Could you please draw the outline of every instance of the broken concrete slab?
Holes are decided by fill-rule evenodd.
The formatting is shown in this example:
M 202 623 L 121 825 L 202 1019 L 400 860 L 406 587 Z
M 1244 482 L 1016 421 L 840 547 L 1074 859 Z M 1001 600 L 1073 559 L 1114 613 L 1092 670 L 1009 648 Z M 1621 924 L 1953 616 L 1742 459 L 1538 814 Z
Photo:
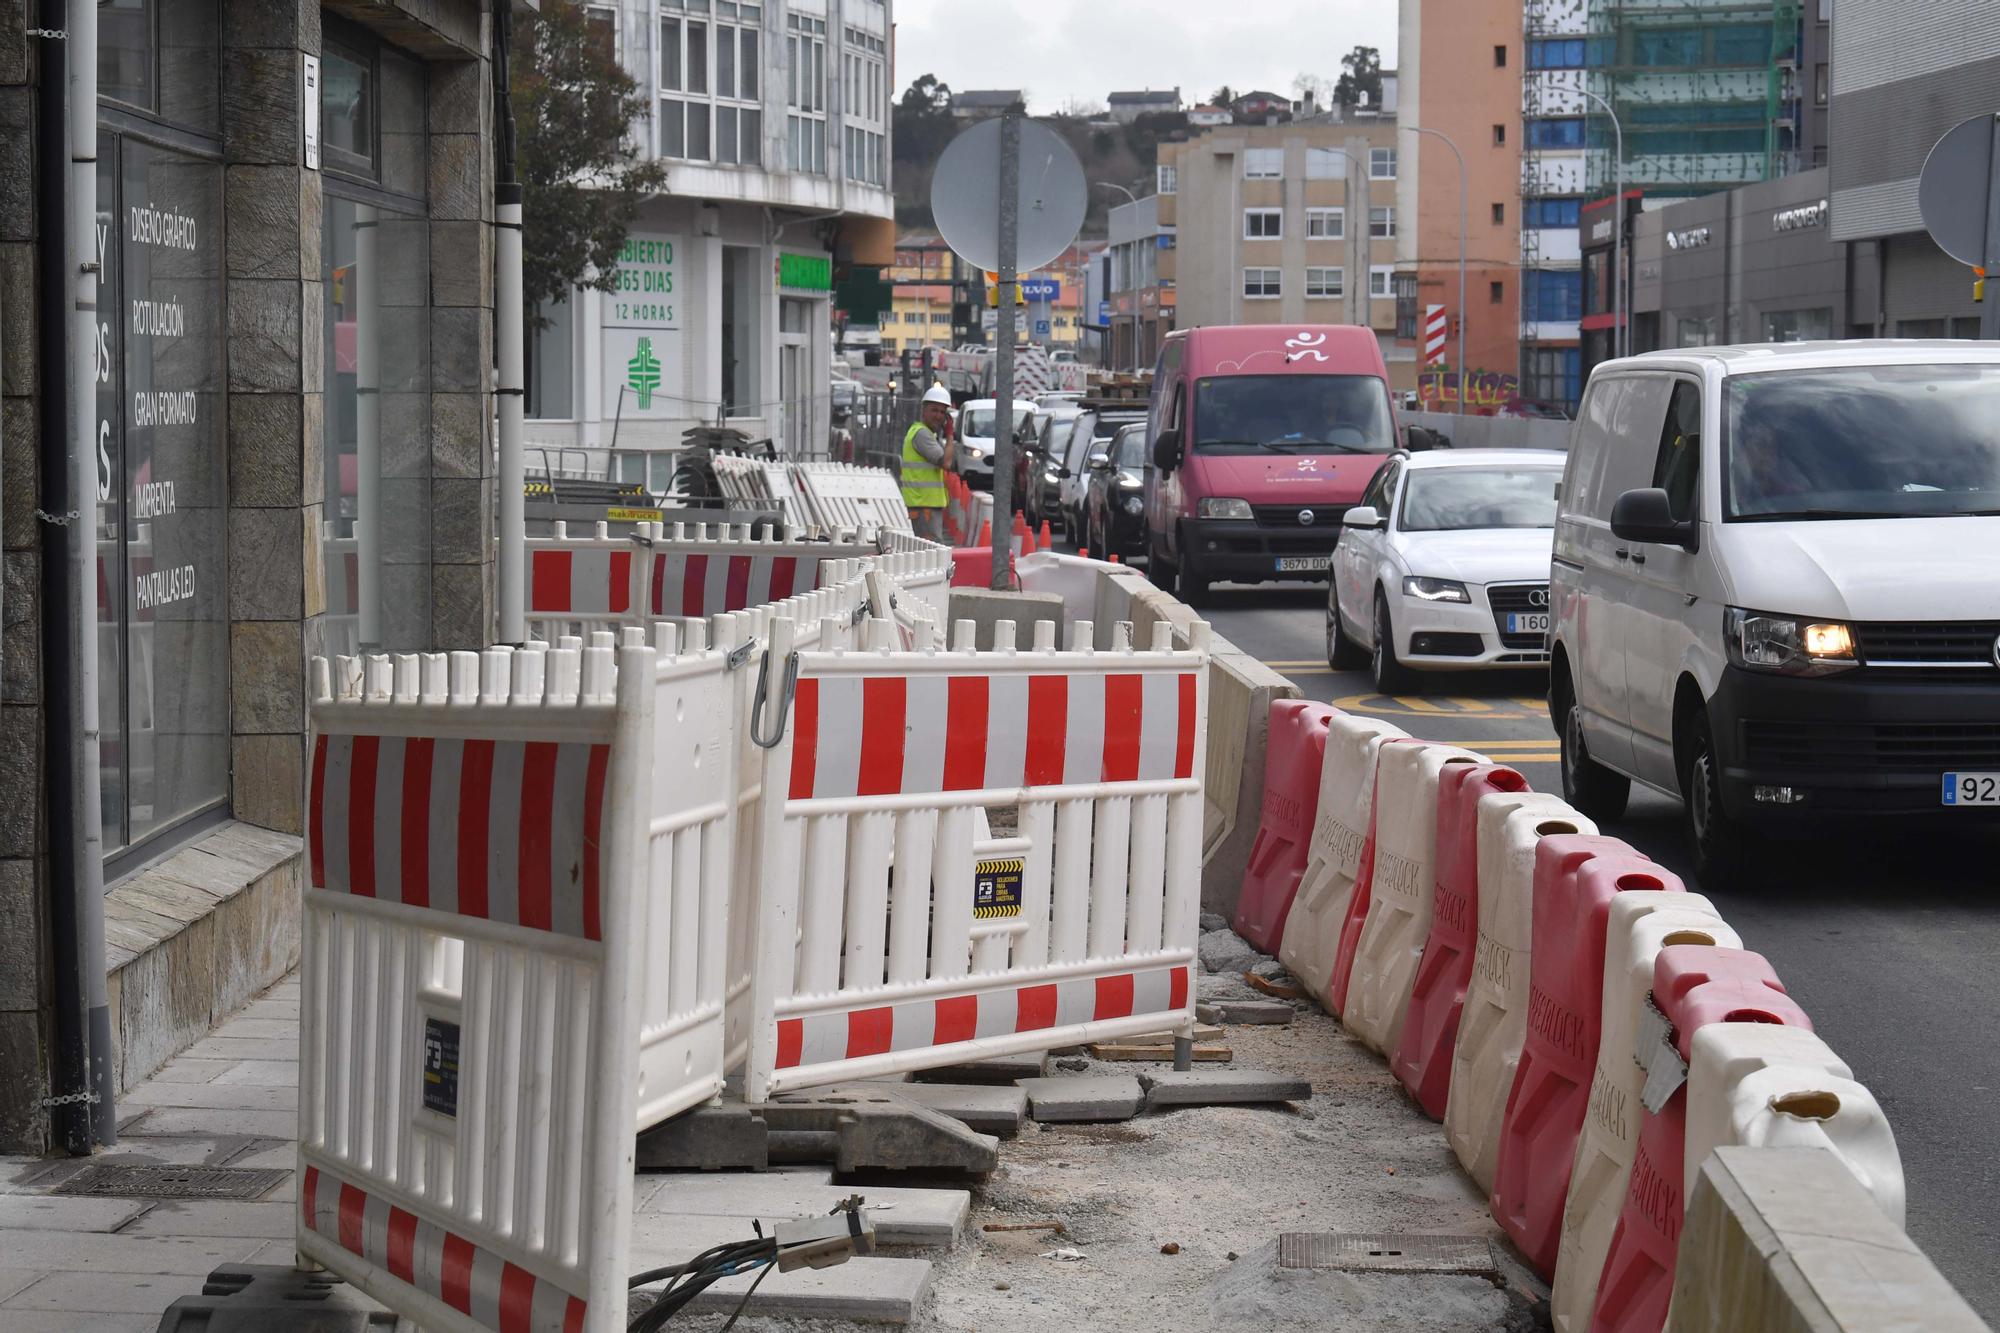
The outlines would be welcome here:
M 1019 1085 L 1028 1095 L 1031 1116 L 1040 1123 L 1101 1122 L 1126 1120 L 1136 1115 L 1144 1102 L 1144 1093 L 1137 1078 L 1125 1075 L 1087 1075 L 1075 1077 L 1023 1079 Z
M 1023 1078 L 1044 1076 L 1047 1072 L 1049 1052 L 1029 1052 L 1024 1054 L 991 1057 L 983 1060 L 916 1071 L 914 1077 L 916 1082 L 959 1084 L 1011 1085 Z
M 1177 1106 L 1206 1106 L 1271 1103 L 1309 1100 L 1312 1094 L 1310 1082 L 1298 1077 L 1241 1069 L 1204 1069 L 1183 1071 L 1148 1071 L 1137 1076 L 1146 1089 L 1146 1105 L 1148 1110 Z
M 909 1082 L 886 1084 L 894 1095 L 964 1123 L 973 1130 L 1005 1139 L 1016 1137 L 1027 1114 L 1027 1095 L 1017 1086 Z
M 834 1319 L 900 1324 L 909 1322 L 931 1282 L 931 1262 L 920 1258 L 856 1256 L 837 1266 L 818 1270 L 803 1268 L 785 1273 L 770 1271 L 751 1297 L 745 1313 L 752 1315 Z M 681 1262 L 717 1244 L 751 1238 L 748 1222 L 710 1216 L 678 1217 L 656 1213 L 641 1213 L 634 1216 L 630 1263 L 634 1271 Z M 732 1312 L 758 1274 L 748 1273 L 710 1286 L 687 1307 L 702 1312 Z
M 1217 913 L 1209 912 L 1202 912 L 1199 918 L 1199 928 L 1203 933 L 1228 929 L 1229 924 L 1227 918 Z
M 730 1098 L 718 1105 L 700 1107 L 638 1136 L 637 1163 L 641 1169 L 760 1170 L 777 1163 L 831 1162 L 841 1172 L 872 1168 L 987 1172 L 997 1164 L 999 1140 L 897 1094 L 903 1085 L 853 1084 L 838 1096 L 814 1092 L 783 1095 L 768 1104 L 752 1107 Z
M 1203 966 L 1210 972 L 1239 973 L 1250 970 L 1253 965 L 1261 961 L 1267 961 L 1265 956 L 1232 930 L 1203 932 L 1198 942 L 1198 955 Z
M 718 1217 L 762 1220 L 767 1231 L 776 1223 L 799 1217 L 828 1215 L 842 1200 L 859 1193 L 875 1225 L 878 1245 L 950 1246 L 960 1238 L 970 1206 L 970 1194 L 965 1190 L 835 1186 L 800 1183 L 797 1177 L 785 1174 L 729 1173 L 693 1173 L 641 1177 L 638 1182 L 635 1207 L 638 1214 L 666 1214 L 682 1217 Z
M 1228 1025 L 1289 1025 L 1293 1020 L 1296 1012 L 1292 1004 L 1281 1000 L 1224 1000 L 1197 1003 L 1197 1018 L 1204 1023 Z

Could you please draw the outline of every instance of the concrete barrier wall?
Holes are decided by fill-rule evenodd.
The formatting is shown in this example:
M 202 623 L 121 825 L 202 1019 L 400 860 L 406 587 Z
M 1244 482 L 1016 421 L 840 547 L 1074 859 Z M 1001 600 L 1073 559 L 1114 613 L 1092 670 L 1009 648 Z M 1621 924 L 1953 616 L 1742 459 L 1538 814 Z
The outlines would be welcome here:
M 1829 1150 L 1813 1148 L 1765 1148 L 1721 1147 L 1703 1164 L 1687 1206 L 1667 1333 L 1704 1333 L 1724 1329 L 1755 1329 L 1763 1333 L 1918 1333 L 1975 1333 L 1989 1328 L 1906 1234 L 1877 1208 L 1868 1193 Z
M 1463 417 L 1447 412 L 1403 411 L 1398 416 L 1405 425 L 1418 425 L 1440 432 L 1450 439 L 1454 448 L 1526 448 L 1566 451 L 1572 423 L 1568 421 L 1467 415 Z

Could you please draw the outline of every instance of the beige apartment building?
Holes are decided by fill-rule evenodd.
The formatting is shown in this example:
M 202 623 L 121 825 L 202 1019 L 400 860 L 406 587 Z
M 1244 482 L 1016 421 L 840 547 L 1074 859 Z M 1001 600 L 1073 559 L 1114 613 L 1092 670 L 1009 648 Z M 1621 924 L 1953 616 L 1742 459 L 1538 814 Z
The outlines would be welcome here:
M 1364 324 L 1377 332 L 1397 390 L 1415 387 L 1415 347 L 1397 339 L 1397 231 L 1416 220 L 1400 218 L 1397 207 L 1398 143 L 1393 109 L 1375 115 L 1364 109 L 1343 119 L 1332 115 L 1274 125 L 1220 127 L 1184 142 L 1159 146 L 1157 273 L 1160 289 L 1172 292 L 1177 327 L 1240 323 Z

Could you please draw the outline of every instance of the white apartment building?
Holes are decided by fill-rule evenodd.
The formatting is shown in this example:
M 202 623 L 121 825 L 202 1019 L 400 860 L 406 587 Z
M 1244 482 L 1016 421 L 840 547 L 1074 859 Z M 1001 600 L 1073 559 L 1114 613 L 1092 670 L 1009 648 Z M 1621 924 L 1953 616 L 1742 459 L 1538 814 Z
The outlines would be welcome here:
M 664 489 L 684 429 L 720 419 L 797 453 L 824 448 L 830 430 L 831 290 L 835 261 L 886 265 L 894 261 L 894 203 L 889 187 L 892 0 L 624 0 L 592 8 L 594 18 L 615 30 L 619 60 L 645 91 L 653 114 L 632 129 L 639 148 L 669 163 L 666 192 L 645 204 L 628 237 L 617 291 L 583 290 L 541 313 L 550 323 L 528 336 L 528 466 L 587 466 Z

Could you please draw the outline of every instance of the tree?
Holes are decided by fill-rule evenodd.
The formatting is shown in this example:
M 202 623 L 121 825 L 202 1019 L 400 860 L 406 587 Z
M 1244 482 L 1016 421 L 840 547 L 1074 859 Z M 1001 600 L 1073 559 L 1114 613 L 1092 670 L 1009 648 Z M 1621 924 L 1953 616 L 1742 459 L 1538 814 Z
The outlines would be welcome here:
M 1358 45 L 1340 59 L 1344 70 L 1335 84 L 1334 99 L 1344 108 L 1351 108 L 1364 102 L 1371 107 L 1379 107 L 1382 96 L 1382 85 L 1380 56 L 1378 48 Z
M 1336 99 L 1336 85 L 1322 76 L 1301 72 L 1291 81 L 1295 99 L 1304 102 L 1308 100 L 1321 110 L 1331 107 Z
M 1080 120 L 1092 120 L 1100 118 L 1106 113 L 1104 103 L 1080 96 L 1073 96 L 1066 100 L 1057 114 L 1065 118 Z
M 912 82 L 899 99 L 898 109 L 906 114 L 920 118 L 938 114 L 948 115 L 951 101 L 951 90 L 948 85 L 936 79 L 934 75 L 927 73 Z
M 1207 105 L 1213 106 L 1228 110 L 1236 99 L 1235 91 L 1228 85 L 1222 85 L 1209 95 Z
M 523 189 L 523 296 L 528 309 L 564 300 L 573 286 L 613 290 L 617 257 L 643 199 L 664 189 L 667 167 L 657 160 L 638 160 L 628 129 L 649 110 L 647 102 L 575 0 L 544 0 L 541 9 L 518 30 L 511 65 L 511 96 L 517 124 L 518 173 Z

